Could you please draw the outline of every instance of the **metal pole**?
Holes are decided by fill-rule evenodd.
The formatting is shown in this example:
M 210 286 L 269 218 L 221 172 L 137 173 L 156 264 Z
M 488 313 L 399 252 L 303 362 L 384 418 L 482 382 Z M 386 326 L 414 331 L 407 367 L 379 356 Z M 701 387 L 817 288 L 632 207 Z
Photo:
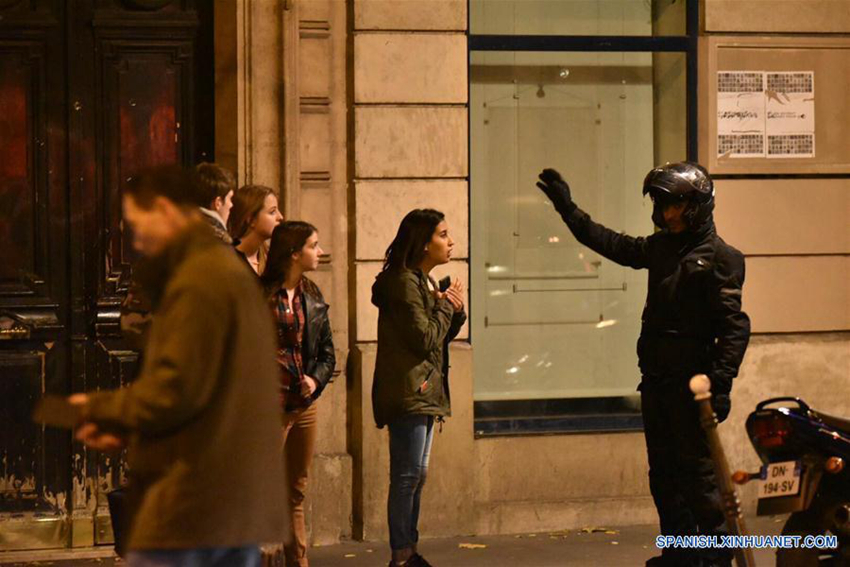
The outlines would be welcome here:
M 726 457 L 717 430 L 718 421 L 711 405 L 710 379 L 705 375 L 701 374 L 693 377 L 690 382 L 690 388 L 699 407 L 701 425 L 706 433 L 715 470 L 715 475 L 718 482 L 723 502 L 724 514 L 731 535 L 746 535 L 746 529 L 741 510 L 740 501 L 735 491 Z M 754 567 L 755 563 L 751 548 L 734 548 L 734 555 L 737 567 Z

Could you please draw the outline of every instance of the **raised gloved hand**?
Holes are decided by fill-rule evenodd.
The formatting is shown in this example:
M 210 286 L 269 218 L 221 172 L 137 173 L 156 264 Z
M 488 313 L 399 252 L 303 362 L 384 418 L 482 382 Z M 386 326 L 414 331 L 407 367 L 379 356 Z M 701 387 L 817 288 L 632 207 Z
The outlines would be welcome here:
M 718 394 L 713 396 L 712 402 L 712 406 L 717 418 L 719 424 L 727 419 L 731 409 L 731 400 L 729 394 Z
M 546 195 L 555 206 L 556 210 L 562 213 L 568 213 L 573 211 L 576 207 L 572 200 L 569 186 L 558 171 L 548 168 L 543 170 L 539 176 L 539 180 L 536 184 Z

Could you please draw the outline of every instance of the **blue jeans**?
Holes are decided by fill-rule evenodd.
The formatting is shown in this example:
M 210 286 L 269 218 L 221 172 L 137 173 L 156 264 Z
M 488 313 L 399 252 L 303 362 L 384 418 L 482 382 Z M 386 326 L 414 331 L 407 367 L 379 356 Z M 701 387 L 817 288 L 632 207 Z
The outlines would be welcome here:
M 388 503 L 388 518 L 391 549 L 395 551 L 414 549 L 419 539 L 418 524 L 421 492 L 426 479 L 433 435 L 434 416 L 409 415 L 398 419 L 388 425 L 390 437 L 390 485 Z
M 261 563 L 261 554 L 258 546 L 245 546 L 243 547 L 217 548 L 201 548 L 166 550 L 152 550 L 132 551 L 127 553 L 126 562 L 129 567 L 259 567 Z

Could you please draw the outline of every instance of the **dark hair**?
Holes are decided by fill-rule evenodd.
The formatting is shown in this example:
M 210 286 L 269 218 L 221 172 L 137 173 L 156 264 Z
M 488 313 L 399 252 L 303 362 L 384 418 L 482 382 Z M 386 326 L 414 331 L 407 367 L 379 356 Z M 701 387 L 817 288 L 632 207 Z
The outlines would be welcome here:
M 396 236 L 386 251 L 384 265 L 382 271 L 392 270 L 411 269 L 418 267 L 425 255 L 425 247 L 432 239 L 437 227 L 445 218 L 444 213 L 431 209 L 416 209 L 411 211 L 405 216 L 400 225 Z
M 132 197 L 138 207 L 147 210 L 151 208 L 156 197 L 164 197 L 179 206 L 195 206 L 197 197 L 196 180 L 193 172 L 188 171 L 178 165 L 162 165 L 144 169 L 131 176 L 127 181 L 124 187 L 123 193 Z
M 216 198 L 225 198 L 229 192 L 235 191 L 236 187 L 235 177 L 231 171 L 215 163 L 203 162 L 197 165 L 195 169 L 197 178 L 198 200 L 199 206 L 209 208 Z
M 285 221 L 278 225 L 274 230 L 270 239 L 271 243 L 265 268 L 260 279 L 267 292 L 271 293 L 281 286 L 288 276 L 292 261 L 291 255 L 303 249 L 311 235 L 319 231 L 314 225 L 303 221 Z
M 276 195 L 275 191 L 270 187 L 259 185 L 247 185 L 238 189 L 234 194 L 232 201 L 232 207 L 228 221 L 228 229 L 231 235 L 235 239 L 240 239 L 245 236 L 249 230 L 251 224 L 256 218 L 263 208 L 266 197 L 271 194 Z

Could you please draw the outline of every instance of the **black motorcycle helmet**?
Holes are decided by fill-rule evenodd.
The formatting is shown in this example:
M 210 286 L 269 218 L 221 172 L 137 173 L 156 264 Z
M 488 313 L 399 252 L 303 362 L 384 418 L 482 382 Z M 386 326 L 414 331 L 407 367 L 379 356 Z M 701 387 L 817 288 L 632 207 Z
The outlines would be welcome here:
M 714 207 L 714 187 L 710 176 L 706 169 L 697 163 L 689 162 L 678 162 L 654 168 L 646 176 L 643 187 L 643 196 L 649 194 L 654 204 L 652 218 L 655 225 L 662 229 L 665 228 L 663 209 L 672 202 L 688 201 L 684 216 L 690 230 L 697 229 L 709 220 Z

